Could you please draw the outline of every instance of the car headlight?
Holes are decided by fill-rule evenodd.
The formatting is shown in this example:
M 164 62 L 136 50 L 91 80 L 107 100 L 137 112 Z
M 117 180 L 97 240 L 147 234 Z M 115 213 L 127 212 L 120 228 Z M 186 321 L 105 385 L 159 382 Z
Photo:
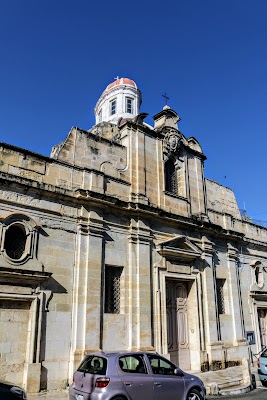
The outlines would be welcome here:
M 21 399 L 26 400 L 27 400 L 26 394 L 24 390 L 19 387 L 14 386 L 9 390 L 13 393 L 19 395 Z

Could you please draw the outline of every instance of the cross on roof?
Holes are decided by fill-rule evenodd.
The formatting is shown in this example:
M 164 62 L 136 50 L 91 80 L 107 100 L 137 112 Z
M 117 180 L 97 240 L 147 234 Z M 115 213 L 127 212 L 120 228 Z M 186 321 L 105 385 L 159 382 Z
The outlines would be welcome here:
M 169 99 L 171 99 L 167 96 L 166 92 L 161 96 L 165 98 L 165 102 L 167 106 L 167 104 Z
M 114 78 L 114 80 L 118 80 L 119 78 L 119 76 L 118 76 Z

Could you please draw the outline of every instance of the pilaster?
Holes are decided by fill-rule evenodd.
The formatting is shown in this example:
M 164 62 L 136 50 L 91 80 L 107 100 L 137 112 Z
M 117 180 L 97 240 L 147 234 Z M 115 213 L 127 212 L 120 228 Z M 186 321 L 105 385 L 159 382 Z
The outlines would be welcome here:
M 136 220 L 132 219 L 131 224 L 129 238 L 129 317 L 130 321 L 129 338 L 129 345 L 132 350 L 152 350 L 152 332 L 151 309 L 151 289 L 152 285 L 151 270 L 151 235 L 149 227 L 141 220 Z
M 208 238 L 203 238 L 202 245 L 203 250 L 202 259 L 204 264 L 203 268 L 202 281 L 203 307 L 203 311 L 205 331 L 205 339 L 207 351 L 210 355 L 210 357 L 214 346 L 220 345 L 219 341 L 218 332 L 218 322 L 216 312 L 216 305 L 215 301 L 216 297 L 215 291 L 214 268 L 214 259 L 213 261 L 214 253 L 214 244 L 207 239 Z
M 228 268 L 229 284 L 229 292 L 230 314 L 232 315 L 233 331 L 234 334 L 233 339 L 233 344 L 238 345 L 244 341 L 244 332 L 242 324 L 242 320 L 240 300 L 239 286 L 238 275 L 238 268 L 239 254 L 237 249 L 230 242 L 227 245 Z
M 74 368 L 80 362 L 84 354 L 90 351 L 100 350 L 101 346 L 101 334 L 102 303 L 100 300 L 102 297 L 101 279 L 103 271 L 103 238 L 104 234 L 103 219 L 102 215 L 96 211 L 91 211 L 87 213 L 87 218 L 83 217 L 78 225 L 76 243 L 76 256 L 74 270 L 75 270 L 74 285 L 74 301 L 73 324 L 73 332 Z

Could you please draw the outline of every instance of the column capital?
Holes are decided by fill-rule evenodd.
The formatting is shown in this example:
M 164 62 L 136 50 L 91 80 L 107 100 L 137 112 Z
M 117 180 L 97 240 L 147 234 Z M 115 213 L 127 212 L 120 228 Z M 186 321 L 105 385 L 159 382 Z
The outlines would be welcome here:
M 233 243 L 228 242 L 227 245 L 227 253 L 229 260 L 236 261 L 238 261 L 239 257 L 239 253 L 237 248 L 233 245 L 231 244 Z
M 214 242 L 210 241 L 207 237 L 203 237 L 202 240 L 202 248 L 203 252 L 202 254 L 202 258 L 205 259 L 205 256 L 211 256 L 215 253 L 215 249 L 214 246 L 215 246 Z

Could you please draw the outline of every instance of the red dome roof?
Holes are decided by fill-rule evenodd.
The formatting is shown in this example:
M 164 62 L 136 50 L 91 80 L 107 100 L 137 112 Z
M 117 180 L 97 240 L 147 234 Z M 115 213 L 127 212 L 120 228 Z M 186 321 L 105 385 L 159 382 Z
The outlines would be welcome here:
M 107 86 L 104 92 L 109 90 L 114 87 L 118 85 L 127 85 L 135 87 L 137 90 L 137 86 L 136 83 L 132 80 L 128 78 L 120 78 L 111 83 Z

